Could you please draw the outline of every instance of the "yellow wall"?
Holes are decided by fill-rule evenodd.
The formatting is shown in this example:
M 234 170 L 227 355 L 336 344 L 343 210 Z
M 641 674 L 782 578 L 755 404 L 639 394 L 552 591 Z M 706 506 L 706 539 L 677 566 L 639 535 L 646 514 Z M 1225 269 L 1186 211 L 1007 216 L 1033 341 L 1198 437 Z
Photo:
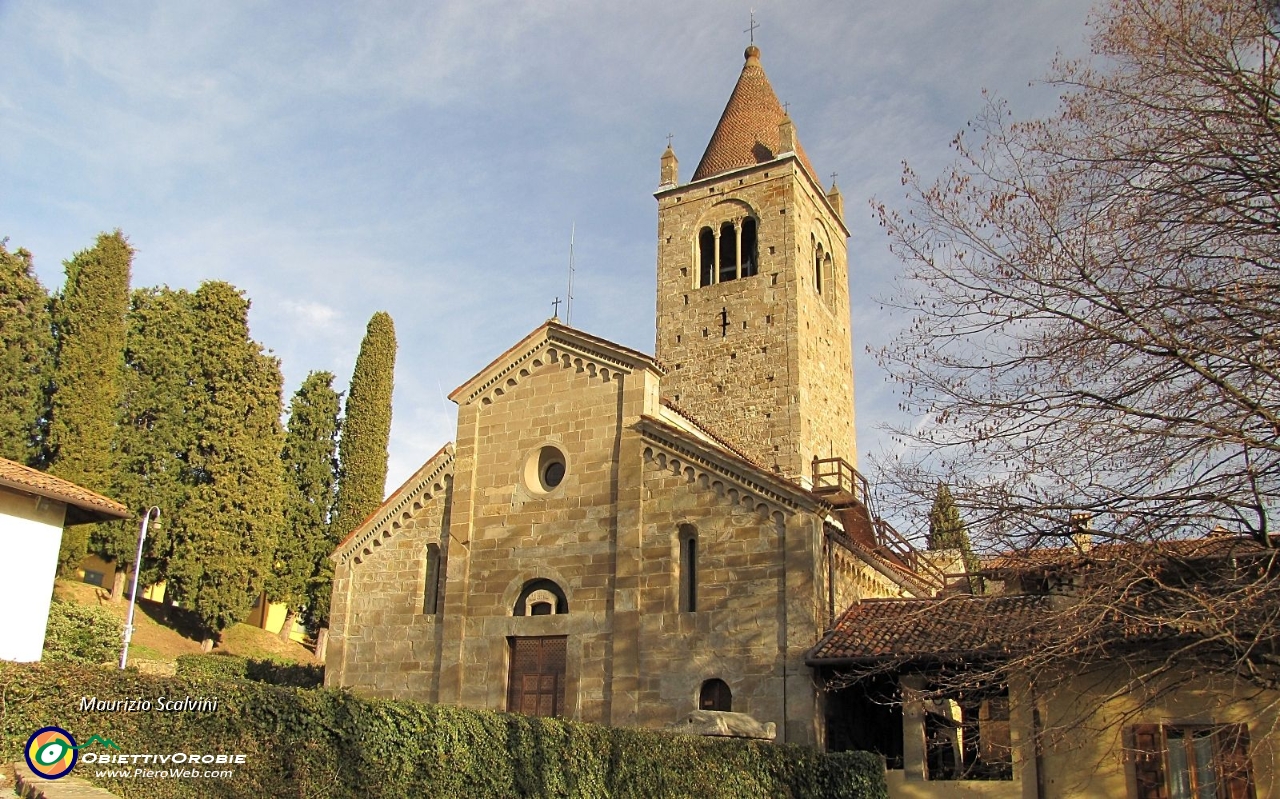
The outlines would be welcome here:
M 1280 721 L 1279 697 L 1223 678 L 1212 679 L 1176 672 L 1162 683 L 1145 683 L 1120 666 L 1066 679 L 1050 691 L 1042 686 L 1034 704 L 1025 681 L 1010 680 L 1011 728 L 1014 750 L 1014 779 L 1010 781 L 932 781 L 924 779 L 923 712 L 910 694 L 918 679 L 904 676 L 904 768 L 887 772 L 891 799 L 1121 799 L 1134 796 L 1132 766 L 1125 749 L 1127 730 L 1135 724 L 1188 725 L 1248 724 L 1254 786 L 1257 798 L 1280 795 L 1280 748 L 1271 740 Z M 1044 734 L 1041 767 L 1044 794 L 1036 794 L 1036 762 L 1032 742 L 1032 706 L 1040 706 Z
M 259 597 L 245 623 L 272 633 L 278 634 L 283 626 L 288 610 L 287 605 L 280 603 L 268 603 L 264 592 Z M 305 640 L 305 629 L 302 625 L 300 619 L 295 618 L 293 629 L 290 634 L 291 640 L 301 643 Z
M 79 580 L 110 590 L 113 585 L 116 570 L 115 562 L 106 560 L 95 554 L 90 554 L 81 561 L 76 573 Z M 102 574 L 100 581 L 90 579 L 92 573 Z

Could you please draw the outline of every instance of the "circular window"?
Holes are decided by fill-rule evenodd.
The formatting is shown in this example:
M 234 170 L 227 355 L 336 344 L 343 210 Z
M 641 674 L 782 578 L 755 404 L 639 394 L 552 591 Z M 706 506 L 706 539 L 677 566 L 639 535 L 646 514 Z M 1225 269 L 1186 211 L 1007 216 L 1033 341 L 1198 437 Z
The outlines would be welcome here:
M 549 493 L 561 485 L 568 471 L 564 454 L 556 446 L 546 445 L 531 454 L 527 460 L 523 471 L 526 488 L 536 493 Z
M 559 461 L 552 461 L 543 469 L 542 481 L 544 485 L 549 488 L 553 488 L 559 485 L 563 479 L 565 474 L 565 466 L 563 462 Z

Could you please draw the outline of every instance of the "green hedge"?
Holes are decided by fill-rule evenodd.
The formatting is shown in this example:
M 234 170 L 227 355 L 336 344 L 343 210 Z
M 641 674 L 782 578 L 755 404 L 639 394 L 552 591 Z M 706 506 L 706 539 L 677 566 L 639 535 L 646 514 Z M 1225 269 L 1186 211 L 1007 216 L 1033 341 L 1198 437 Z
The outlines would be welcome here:
M 69 662 L 94 665 L 112 661 L 120 651 L 123 626 L 121 620 L 106 608 L 66 601 L 54 598 L 50 606 L 43 650 L 43 659 L 47 661 Z
M 116 741 L 123 753 L 245 754 L 232 779 L 94 779 L 95 766 L 81 763 L 75 771 L 130 799 L 216 799 L 220 797 L 374 799 L 607 797 L 613 799 L 692 797 L 699 799 L 888 799 L 881 759 L 865 752 L 826 756 L 806 747 L 702 738 L 407 702 L 364 699 L 336 689 L 307 690 L 212 678 L 161 677 L 89 667 L 0 664 L 0 755 L 14 761 L 33 730 L 50 724 L 64 727 L 82 743 L 93 733 Z M 81 697 L 103 699 L 142 698 L 154 702 L 158 696 L 218 698 L 220 707 L 213 713 L 81 712 Z
M 315 688 L 323 685 L 324 673 L 323 666 L 280 662 L 267 659 L 256 659 L 220 654 L 182 655 L 177 658 L 176 675 L 189 678 L 245 679 L 277 685 L 304 688 Z

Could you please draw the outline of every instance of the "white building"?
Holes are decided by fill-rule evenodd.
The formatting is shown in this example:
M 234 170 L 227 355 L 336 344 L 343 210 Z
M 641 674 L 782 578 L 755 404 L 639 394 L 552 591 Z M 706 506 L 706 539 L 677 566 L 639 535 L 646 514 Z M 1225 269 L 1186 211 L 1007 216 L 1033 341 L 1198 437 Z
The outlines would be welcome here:
M 4 554 L 0 559 L 0 660 L 31 662 L 41 659 L 63 527 L 67 525 L 108 521 L 126 518 L 131 514 L 124 505 L 69 482 L 0 457 L 0 541 Z

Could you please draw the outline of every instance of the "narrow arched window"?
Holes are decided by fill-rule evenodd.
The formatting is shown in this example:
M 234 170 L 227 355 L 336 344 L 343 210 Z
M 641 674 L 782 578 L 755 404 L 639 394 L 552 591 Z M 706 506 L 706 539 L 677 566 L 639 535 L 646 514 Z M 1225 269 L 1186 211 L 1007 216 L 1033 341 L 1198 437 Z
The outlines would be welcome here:
M 698 238 L 700 287 L 712 285 L 715 281 L 715 235 L 711 227 L 703 227 L 700 232 Z
M 757 274 L 758 270 L 757 235 L 756 221 L 751 218 L 747 218 L 742 221 L 741 232 L 741 276 L 745 278 Z
M 717 678 L 707 680 L 702 684 L 699 697 L 699 709 L 704 710 L 730 712 L 732 708 L 732 696 L 729 686 L 723 680 Z
M 426 548 L 426 572 L 423 595 L 423 614 L 436 614 L 438 610 L 440 581 L 440 547 L 435 544 L 429 544 Z
M 680 612 L 693 612 L 697 611 L 698 587 L 697 562 L 698 557 L 696 528 L 691 525 L 681 525 L 679 536 L 680 555 L 679 608 Z
M 821 294 L 823 290 L 823 276 L 822 272 L 823 260 L 823 249 L 821 243 L 816 246 L 814 257 L 814 283 L 816 292 Z
M 718 282 L 733 280 L 737 277 L 738 267 L 738 251 L 737 230 L 733 222 L 725 222 L 720 226 L 719 239 L 719 269 Z

